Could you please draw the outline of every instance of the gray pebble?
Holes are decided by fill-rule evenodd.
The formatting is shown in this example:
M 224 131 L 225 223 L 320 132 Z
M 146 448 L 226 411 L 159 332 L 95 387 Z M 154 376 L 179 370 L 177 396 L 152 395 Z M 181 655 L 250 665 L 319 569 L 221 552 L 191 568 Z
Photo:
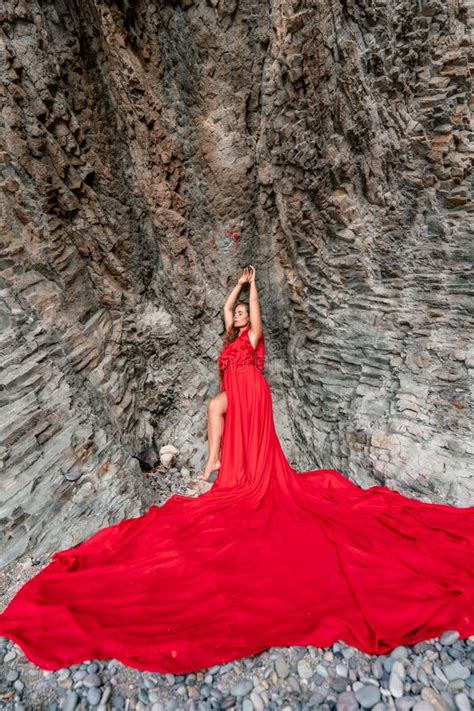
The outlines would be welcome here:
M 404 686 L 402 678 L 400 677 L 395 668 L 393 668 L 390 674 L 389 681 L 389 688 L 391 695 L 395 698 L 401 698 L 404 694 Z
M 448 685 L 448 690 L 451 691 L 458 691 L 464 689 L 465 685 L 465 680 L 463 679 L 455 679 L 451 681 L 450 681 Z
M 6 663 L 14 660 L 17 656 L 16 651 L 12 649 L 5 654 L 4 659 L 3 661 Z
M 351 691 L 345 691 L 338 696 L 337 701 L 337 711 L 357 711 L 359 705 L 356 699 L 355 694 Z
M 124 697 L 119 694 L 113 694 L 111 698 L 111 702 L 114 709 L 119 709 L 117 710 L 122 711 L 125 707 L 125 701 Z
M 287 682 L 292 689 L 297 693 L 301 693 L 301 688 L 298 681 L 295 677 L 291 676 L 289 676 Z
M 303 679 L 307 679 L 311 678 L 313 674 L 313 670 L 311 666 L 307 660 L 303 659 L 297 662 L 297 669 L 299 676 Z
M 102 706 L 106 705 L 111 695 L 112 691 L 112 687 L 108 682 L 107 685 L 103 689 L 100 701 L 100 706 Z
M 12 682 L 13 682 L 18 679 L 20 675 L 18 671 L 14 669 L 12 669 L 7 672 L 6 677 L 7 681 Z
M 221 673 L 225 673 L 233 669 L 233 664 L 231 663 L 226 663 L 225 665 L 221 667 Z
M 408 657 L 408 651 L 406 647 L 402 645 L 393 649 L 390 654 L 390 657 L 394 659 L 403 659 Z
M 62 711 L 73 711 L 76 707 L 78 700 L 78 696 L 76 692 L 71 690 L 66 694 L 64 705 L 63 703 Z
M 205 683 L 201 685 L 200 690 L 200 696 L 203 698 L 208 698 L 211 690 L 209 684 Z
M 17 679 L 14 683 L 13 685 L 16 691 L 20 694 L 22 694 L 24 690 L 25 686 L 24 682 L 20 679 Z
M 101 697 L 101 692 L 99 688 L 94 686 L 95 687 L 90 687 L 87 692 L 87 696 L 86 697 L 89 704 L 94 705 L 98 705 L 100 701 Z
M 321 685 L 325 678 L 319 674 L 317 673 L 316 672 L 313 676 L 313 681 L 317 686 Z
M 456 706 L 459 711 L 472 711 L 471 703 L 469 699 L 465 693 L 456 694 L 455 699 Z
M 414 706 L 412 707 L 412 711 L 435 711 L 434 707 L 429 703 L 425 701 L 421 700 L 421 701 L 416 702 Z
M 93 673 L 87 673 L 85 677 L 83 678 L 83 682 L 84 686 L 88 688 L 91 687 L 97 687 L 101 686 L 102 682 L 100 678 L 96 673 L 92 672 Z
M 332 679 L 330 685 L 333 690 L 339 693 L 342 692 L 346 691 L 347 686 L 349 682 L 347 678 L 339 677 L 335 677 L 337 678 Z
M 147 689 L 143 687 L 142 686 L 139 690 L 138 695 L 139 699 L 143 704 L 148 705 L 149 703 L 149 698 Z
M 250 699 L 244 699 L 242 707 L 242 711 L 254 711 L 253 703 L 252 703 Z
M 255 711 L 263 711 L 265 707 L 264 703 L 262 699 L 259 694 L 254 691 L 252 691 L 250 695 L 250 700 L 252 701 Z
M 398 711 L 410 711 L 415 703 L 416 700 L 412 697 L 408 696 L 403 696 L 396 700 L 395 704 Z
M 347 677 L 348 675 L 348 669 L 345 664 L 340 663 L 336 665 L 336 674 L 341 677 Z
M 329 677 L 328 676 L 328 672 L 326 668 L 323 664 L 317 664 L 316 668 L 315 669 L 316 673 L 325 678 Z
M 308 701 L 308 705 L 311 707 L 315 707 L 319 708 L 324 701 L 325 697 L 322 693 L 316 692 L 311 695 L 311 696 Z
M 66 668 L 59 670 L 57 673 L 57 680 L 60 682 L 64 681 L 70 677 L 71 675 L 71 671 L 67 668 Z M 85 673 L 82 675 L 85 676 Z
M 454 630 L 450 630 L 443 633 L 439 639 L 440 643 L 443 645 L 451 645 L 455 643 L 459 639 L 460 635 L 458 631 Z
M 380 698 L 380 691 L 378 687 L 368 684 L 364 685 L 355 692 L 356 699 L 363 708 L 372 708 L 375 704 L 379 702 Z
M 433 669 L 434 673 L 436 676 L 443 684 L 447 684 L 448 680 L 443 671 L 436 665 L 434 665 Z
M 404 688 L 403 683 L 405 679 L 405 668 L 401 662 L 397 659 L 392 665 L 388 682 L 388 688 L 390 689 L 390 693 L 397 699 L 403 696 Z
M 244 696 L 250 692 L 253 688 L 253 684 L 252 681 L 245 679 L 240 680 L 231 688 L 230 693 L 234 696 Z
M 372 662 L 371 669 L 373 676 L 377 679 L 381 679 L 384 671 L 382 663 L 379 659 L 377 659 Z
M 443 671 L 449 681 L 460 679 L 464 680 L 468 678 L 470 674 L 469 670 L 465 667 L 457 660 L 443 667 Z
M 305 656 L 307 652 L 307 647 L 298 646 L 296 647 L 295 648 L 296 660 L 297 662 L 303 659 Z
M 275 661 L 275 668 L 278 675 L 281 679 L 284 679 L 288 677 L 289 673 L 289 668 L 287 663 L 282 657 L 278 657 Z
M 424 686 L 429 686 L 430 684 L 428 677 L 426 673 L 421 667 L 418 671 L 418 681 Z

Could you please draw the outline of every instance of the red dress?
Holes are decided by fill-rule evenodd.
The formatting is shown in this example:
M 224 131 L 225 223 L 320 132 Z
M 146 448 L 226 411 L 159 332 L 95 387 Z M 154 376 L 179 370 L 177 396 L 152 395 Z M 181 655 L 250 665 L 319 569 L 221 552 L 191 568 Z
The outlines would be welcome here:
M 219 474 L 211 489 L 196 498 L 175 494 L 161 506 L 152 506 L 145 514 L 102 529 L 78 546 L 54 553 L 51 562 L 20 589 L 0 616 L 0 634 L 20 644 L 27 657 L 44 669 L 52 670 L 94 658 L 115 658 L 132 667 L 151 671 L 185 673 L 255 654 L 272 646 L 311 645 L 326 647 L 340 639 L 368 653 L 386 653 L 398 645 L 432 638 L 451 628 L 458 630 L 462 639 L 474 633 L 474 509 L 421 502 L 379 485 L 362 490 L 333 468 L 298 473 L 286 460 L 274 427 L 271 392 L 263 371 L 265 349 L 263 340 L 254 352 L 247 329 L 219 355 L 228 402 Z

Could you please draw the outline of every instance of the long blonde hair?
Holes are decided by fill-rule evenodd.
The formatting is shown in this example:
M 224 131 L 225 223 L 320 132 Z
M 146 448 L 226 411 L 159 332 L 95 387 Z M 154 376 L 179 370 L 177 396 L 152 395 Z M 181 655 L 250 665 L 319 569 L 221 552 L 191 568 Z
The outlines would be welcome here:
M 235 340 L 239 335 L 240 329 L 234 325 L 234 320 L 231 325 L 225 332 L 223 338 L 223 348 Z M 244 301 L 238 301 L 234 306 L 233 311 L 240 305 L 244 305 L 246 308 L 248 316 L 250 316 L 249 303 Z

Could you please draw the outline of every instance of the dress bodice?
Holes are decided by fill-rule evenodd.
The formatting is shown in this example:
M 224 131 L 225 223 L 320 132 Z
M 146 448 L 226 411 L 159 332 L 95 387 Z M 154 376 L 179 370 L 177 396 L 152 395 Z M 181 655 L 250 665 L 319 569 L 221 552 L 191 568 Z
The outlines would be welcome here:
M 263 332 L 255 350 L 249 338 L 248 333 L 250 329 L 250 323 L 235 340 L 225 346 L 222 350 L 218 358 L 218 363 L 220 370 L 224 371 L 229 370 L 236 371 L 240 371 L 249 365 L 253 365 L 263 373 L 265 364 L 265 358 L 266 352 Z

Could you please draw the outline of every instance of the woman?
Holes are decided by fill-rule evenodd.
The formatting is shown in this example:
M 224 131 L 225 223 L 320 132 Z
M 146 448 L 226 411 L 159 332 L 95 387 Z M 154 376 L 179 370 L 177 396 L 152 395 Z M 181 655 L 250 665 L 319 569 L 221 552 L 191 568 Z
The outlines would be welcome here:
M 209 460 L 202 478 L 218 467 L 218 476 L 211 488 L 196 498 L 177 494 L 140 516 L 100 530 L 79 545 L 54 553 L 50 563 L 20 589 L 0 616 L 0 634 L 19 643 L 27 657 L 45 669 L 52 670 L 93 658 L 114 658 L 141 670 L 185 673 L 248 656 L 273 646 L 312 645 L 327 647 L 340 639 L 370 654 L 386 654 L 399 645 L 430 639 L 448 630 L 457 630 L 462 639 L 474 633 L 474 509 L 421 502 L 379 485 L 363 490 L 333 468 L 298 472 L 287 461 L 274 427 L 271 392 L 263 373 L 265 349 L 253 268 L 246 270 L 226 303 L 226 343 L 218 359 L 222 373 L 221 392 L 209 405 Z M 240 303 L 233 309 L 236 294 L 247 278 L 250 282 L 249 311 Z
M 227 395 L 223 381 L 224 373 L 221 363 L 227 346 L 233 343 L 236 338 L 242 338 L 246 332 L 248 338 L 259 358 L 262 354 L 262 348 L 257 348 L 263 336 L 263 332 L 256 281 L 256 269 L 250 264 L 244 270 L 236 285 L 229 296 L 224 306 L 224 315 L 225 329 L 224 348 L 219 359 L 219 375 L 221 387 L 221 392 L 210 400 L 208 406 L 208 438 L 209 456 L 204 472 L 197 478 L 207 480 L 212 472 L 219 469 L 221 462 L 219 457 L 220 447 L 225 425 L 225 417 L 228 402 Z M 248 282 L 250 283 L 249 304 L 242 301 L 235 304 L 243 285 Z M 254 367 L 258 367 L 259 360 Z

